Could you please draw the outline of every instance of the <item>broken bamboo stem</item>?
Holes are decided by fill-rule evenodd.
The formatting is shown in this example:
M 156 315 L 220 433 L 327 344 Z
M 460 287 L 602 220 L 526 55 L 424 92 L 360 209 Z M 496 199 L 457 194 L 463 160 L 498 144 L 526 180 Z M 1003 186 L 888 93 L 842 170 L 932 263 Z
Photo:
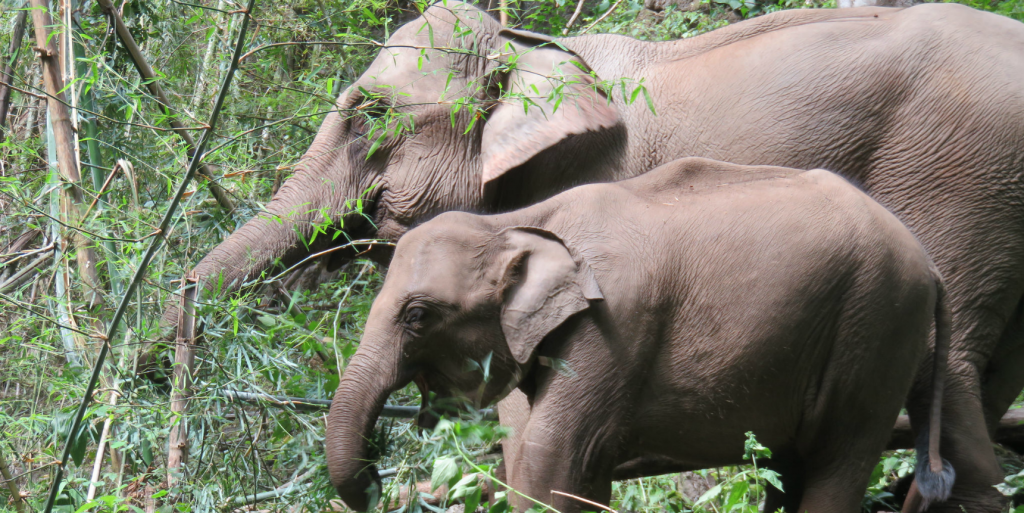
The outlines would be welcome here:
M 198 279 L 195 271 L 191 271 L 183 281 L 179 312 L 179 329 L 175 344 L 175 359 L 173 368 L 172 389 L 170 403 L 172 416 L 177 417 L 170 431 L 167 470 L 168 485 L 171 489 L 184 472 L 183 468 L 188 458 L 188 441 L 186 415 L 189 400 L 192 394 L 192 376 L 195 359 L 195 304 Z

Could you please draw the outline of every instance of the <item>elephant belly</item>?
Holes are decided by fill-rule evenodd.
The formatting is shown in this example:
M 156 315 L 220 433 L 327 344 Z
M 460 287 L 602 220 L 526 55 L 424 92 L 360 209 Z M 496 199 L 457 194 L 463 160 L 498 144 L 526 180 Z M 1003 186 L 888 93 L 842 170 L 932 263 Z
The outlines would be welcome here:
M 751 431 L 760 443 L 774 449 L 791 446 L 798 432 L 801 415 L 799 404 L 790 407 L 770 406 L 765 404 L 733 403 L 697 406 L 682 401 L 665 401 L 638 411 L 623 460 L 627 461 L 640 455 L 669 467 L 668 460 L 681 468 L 706 468 L 743 463 L 744 443 Z

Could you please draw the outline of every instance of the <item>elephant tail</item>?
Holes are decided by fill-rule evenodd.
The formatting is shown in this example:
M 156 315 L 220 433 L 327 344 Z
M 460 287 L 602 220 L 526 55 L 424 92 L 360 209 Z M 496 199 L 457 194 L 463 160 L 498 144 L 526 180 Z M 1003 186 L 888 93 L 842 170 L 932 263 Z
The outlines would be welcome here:
M 935 320 L 935 341 L 932 398 L 928 424 L 920 431 L 916 445 L 917 460 L 916 469 L 916 484 L 922 500 L 921 511 L 927 509 L 929 503 L 943 501 L 949 498 L 956 476 L 952 465 L 941 457 L 939 448 L 941 435 L 942 402 L 948 363 L 951 333 L 951 314 L 943 281 L 938 271 L 933 268 L 932 272 L 937 293 L 934 316 Z

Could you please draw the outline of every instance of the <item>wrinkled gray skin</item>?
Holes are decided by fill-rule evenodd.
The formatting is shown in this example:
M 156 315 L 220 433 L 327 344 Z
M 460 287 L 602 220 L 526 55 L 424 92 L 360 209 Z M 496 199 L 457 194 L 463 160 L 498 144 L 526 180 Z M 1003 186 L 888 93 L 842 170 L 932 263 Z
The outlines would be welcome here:
M 772 464 L 781 471 L 786 494 L 772 493 L 764 511 L 858 513 L 868 480 L 914 380 L 912 369 L 923 369 L 907 405 L 921 440 L 917 479 L 926 501 L 947 496 L 953 478 L 934 445 L 929 451 L 929 433 L 941 432 L 940 414 L 928 421 L 933 388 L 940 398 L 949 340 L 949 317 L 938 276 L 922 246 L 893 215 L 840 177 L 827 171 L 741 166 L 696 158 L 674 161 L 637 178 L 611 184 L 583 185 L 520 211 L 488 216 L 448 212 L 410 231 L 399 242 L 383 288 L 373 304 L 359 348 L 342 377 L 329 414 L 325 439 L 331 480 L 348 507 L 364 512 L 380 487 L 367 444 L 387 396 L 416 379 L 434 390 L 488 404 L 515 384 L 529 399 L 533 410 L 521 434 L 523 445 L 508 477 L 512 488 L 567 513 L 593 507 L 553 493 L 552 489 L 608 504 L 615 465 L 641 455 L 666 458 L 697 468 L 743 463 L 744 432 L 753 431 L 773 452 Z M 467 370 L 466 360 L 482 361 L 490 355 L 490 382 L 477 370 Z M 928 348 L 933 319 L 937 319 L 936 370 Z M 543 358 L 562 360 L 570 370 L 557 372 Z M 531 504 L 519 498 L 516 509 L 526 510 Z
M 573 54 L 543 43 L 544 37 L 505 31 L 478 9 L 451 1 L 428 9 L 423 17 L 400 28 L 356 85 L 388 94 L 399 90 L 393 101 L 415 118 L 415 134 L 390 141 L 368 160 L 365 117 L 349 110 L 364 103 L 359 88 L 351 86 L 337 101 L 342 114 L 328 114 L 307 155 L 267 208 L 207 255 L 195 270 L 206 283 L 221 273 L 231 287 L 270 268 L 275 261 L 289 265 L 334 243 L 322 234 L 310 249 L 298 242 L 321 217 L 307 212 L 328 206 L 340 227 L 344 200 L 357 197 L 373 185 L 367 212 L 374 224 L 350 213 L 343 221 L 348 238 L 375 237 L 394 241 L 415 224 L 448 210 L 505 211 L 540 201 L 576 184 L 632 177 L 681 156 L 702 156 L 744 164 L 830 169 L 853 181 L 899 217 L 921 239 L 947 281 L 954 318 L 951 380 L 946 398 L 971 414 L 949 420 L 947 431 L 958 435 L 946 455 L 960 471 L 953 501 L 972 512 L 997 511 L 1002 497 L 991 487 L 1003 478 L 983 424 L 994 426 L 1024 385 L 1024 336 L 1021 299 L 1024 294 L 1024 143 L 1024 24 L 954 4 L 928 4 L 902 10 L 881 8 L 782 11 L 679 42 L 647 43 L 616 35 L 590 35 L 560 40 Z M 566 98 L 556 114 L 543 96 L 554 88 L 553 68 L 575 74 L 571 59 L 594 71 L 599 80 L 644 79 L 658 113 L 653 116 L 641 98 L 627 106 L 617 91 L 611 105 L 581 84 L 565 86 Z M 450 105 L 437 103 L 453 70 L 445 100 L 469 94 L 482 101 L 495 98 L 495 87 L 476 88 L 473 82 L 510 58 L 508 52 L 519 52 L 518 71 L 491 74 L 509 90 L 540 95 L 527 115 L 515 100 L 497 104 L 463 136 L 473 114 L 463 108 L 450 123 Z M 528 418 L 521 396 L 501 408 L 503 421 Z M 431 49 L 430 34 L 438 47 L 477 48 L 484 57 Z M 657 472 L 650 465 L 632 466 L 618 476 Z M 454 17 L 473 32 L 453 39 Z M 177 311 L 170 307 L 163 320 L 175 324 Z M 370 256 L 387 263 L 387 247 Z M 352 256 L 334 252 L 332 266 Z

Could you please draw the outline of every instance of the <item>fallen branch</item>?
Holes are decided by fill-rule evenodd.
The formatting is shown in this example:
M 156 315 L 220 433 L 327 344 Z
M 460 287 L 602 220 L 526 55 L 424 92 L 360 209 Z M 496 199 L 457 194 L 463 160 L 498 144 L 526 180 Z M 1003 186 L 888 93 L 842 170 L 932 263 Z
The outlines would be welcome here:
M 184 141 L 188 158 L 194 159 L 197 147 L 193 138 L 178 118 L 159 83 L 159 78 L 150 65 L 114 6 L 110 0 L 99 0 L 100 7 L 110 18 L 115 26 L 115 30 L 119 38 L 144 81 L 147 88 L 158 103 L 173 129 Z M 206 163 L 200 162 L 198 173 L 204 177 L 211 192 L 225 213 L 229 214 L 236 208 L 227 193 L 215 179 L 212 171 Z
M 1005 446 L 1020 454 L 1024 454 L 1024 407 L 1011 409 L 1001 418 L 995 430 L 994 442 Z M 892 435 L 887 447 L 888 450 L 905 449 L 912 449 L 915 445 L 915 440 L 908 416 L 900 415 L 895 424 Z
M 8 290 L 19 286 L 30 278 L 35 269 L 48 260 L 53 257 L 53 251 L 45 252 L 35 260 L 25 266 L 7 280 L 0 285 L 0 293 L 4 293 Z

